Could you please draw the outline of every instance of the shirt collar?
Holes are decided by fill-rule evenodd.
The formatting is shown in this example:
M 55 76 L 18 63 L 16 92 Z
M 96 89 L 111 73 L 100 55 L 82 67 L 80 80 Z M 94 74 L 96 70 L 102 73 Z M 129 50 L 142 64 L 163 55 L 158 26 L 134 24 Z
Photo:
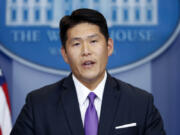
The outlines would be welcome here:
M 77 95 L 79 103 L 80 107 L 81 106 L 85 103 L 86 99 L 90 92 L 93 92 L 85 86 L 73 75 L 72 76 L 75 86 Z M 107 78 L 107 74 L 106 71 L 103 79 L 93 91 L 96 95 L 98 99 L 102 101 L 103 94 L 106 80 Z

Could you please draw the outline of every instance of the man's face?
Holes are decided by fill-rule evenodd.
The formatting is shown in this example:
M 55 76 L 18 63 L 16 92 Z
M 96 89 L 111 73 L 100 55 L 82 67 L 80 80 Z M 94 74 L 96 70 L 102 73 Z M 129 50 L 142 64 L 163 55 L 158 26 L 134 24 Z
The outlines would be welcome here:
M 84 84 L 89 83 L 98 83 L 103 79 L 106 68 L 107 61 L 109 56 L 112 54 L 113 50 L 113 43 L 112 39 L 108 39 L 108 42 L 103 35 L 100 31 L 98 26 L 93 24 L 87 23 L 80 23 L 69 29 L 67 32 L 66 51 L 62 46 L 61 51 L 62 55 L 66 63 L 70 65 L 72 72 L 76 77 L 78 80 Z

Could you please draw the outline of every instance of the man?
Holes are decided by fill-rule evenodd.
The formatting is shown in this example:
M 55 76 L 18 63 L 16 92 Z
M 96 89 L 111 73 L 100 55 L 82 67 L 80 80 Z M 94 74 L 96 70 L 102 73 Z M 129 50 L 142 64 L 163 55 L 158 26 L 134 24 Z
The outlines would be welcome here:
M 152 95 L 146 92 L 112 77 L 106 72 L 106 68 L 108 57 L 113 53 L 113 41 L 109 36 L 106 21 L 102 14 L 94 10 L 88 9 L 78 9 L 69 16 L 66 16 L 61 19 L 60 26 L 60 35 L 62 43 L 61 53 L 66 63 L 70 65 L 72 72 L 68 77 L 56 83 L 32 92 L 27 96 L 26 102 L 17 120 L 11 133 L 11 135 L 98 135 L 165 135 L 165 133 L 161 117 L 158 111 L 153 104 L 153 99 Z

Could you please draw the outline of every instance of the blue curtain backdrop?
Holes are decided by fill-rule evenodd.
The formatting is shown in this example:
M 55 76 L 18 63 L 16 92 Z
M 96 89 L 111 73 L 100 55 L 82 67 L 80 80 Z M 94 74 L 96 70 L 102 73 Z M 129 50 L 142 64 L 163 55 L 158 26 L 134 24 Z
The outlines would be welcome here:
M 180 93 L 180 34 L 178 37 L 170 48 L 160 56 L 152 61 L 152 94 L 153 92 L 155 98 L 155 102 L 159 109 L 164 119 L 165 123 L 165 127 L 167 131 L 167 135 L 180 135 L 180 127 L 179 129 L 180 121 L 180 97 L 179 99 Z

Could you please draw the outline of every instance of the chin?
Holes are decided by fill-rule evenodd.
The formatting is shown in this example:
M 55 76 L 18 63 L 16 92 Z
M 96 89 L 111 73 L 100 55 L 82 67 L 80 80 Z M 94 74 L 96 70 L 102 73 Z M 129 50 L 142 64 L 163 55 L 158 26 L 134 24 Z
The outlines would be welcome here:
M 99 76 L 100 78 L 100 75 L 96 73 L 92 74 L 93 73 L 89 74 L 91 73 L 84 75 L 83 74 L 83 78 L 86 80 L 90 82 L 91 81 L 97 80 L 98 78 Z
M 82 78 L 90 80 L 95 78 L 99 75 L 97 73 L 87 72 L 85 74 L 84 72 L 81 76 L 83 77 Z

